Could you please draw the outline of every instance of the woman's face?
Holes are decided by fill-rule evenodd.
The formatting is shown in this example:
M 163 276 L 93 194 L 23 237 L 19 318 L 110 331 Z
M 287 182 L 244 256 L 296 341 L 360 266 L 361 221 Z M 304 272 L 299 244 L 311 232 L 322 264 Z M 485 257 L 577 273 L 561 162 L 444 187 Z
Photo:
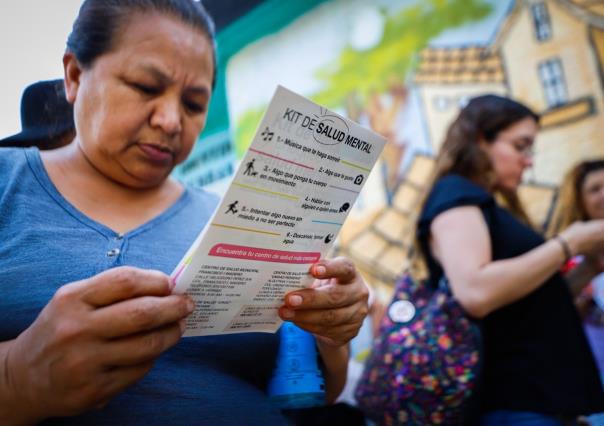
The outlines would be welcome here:
M 70 53 L 64 59 L 68 99 L 73 102 L 78 141 L 81 151 L 92 166 L 110 179 L 130 187 L 147 188 L 161 184 L 176 165 L 186 159 L 205 124 L 213 76 L 212 45 L 203 33 L 178 19 L 155 14 L 134 13 L 116 32 L 113 49 L 97 58 L 89 68 L 82 69 Z
M 534 119 L 528 117 L 511 125 L 500 132 L 492 143 L 484 145 L 492 164 L 496 178 L 496 186 L 501 189 L 508 191 L 515 191 L 521 183 L 523 173 L 525 169 L 532 166 L 533 156 L 532 149 L 534 141 L 538 131 L 538 125 Z
M 600 169 L 591 172 L 586 176 L 581 189 L 581 194 L 585 211 L 589 219 L 604 219 L 604 169 Z

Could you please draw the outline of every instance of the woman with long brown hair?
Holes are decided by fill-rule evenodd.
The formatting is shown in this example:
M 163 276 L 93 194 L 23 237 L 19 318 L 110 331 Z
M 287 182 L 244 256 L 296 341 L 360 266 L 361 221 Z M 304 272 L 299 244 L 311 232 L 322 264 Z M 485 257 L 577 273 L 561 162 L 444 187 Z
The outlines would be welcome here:
M 581 162 L 574 166 L 566 175 L 561 184 L 557 203 L 548 232 L 549 235 L 554 235 L 569 227 L 575 222 L 596 219 L 604 219 L 604 159 L 594 159 Z M 575 297 L 575 303 L 583 319 L 585 331 L 597 361 L 602 376 L 604 371 L 604 295 L 600 295 L 604 288 L 604 253 L 598 256 L 588 256 L 578 257 L 569 262 L 567 266 L 568 272 L 567 277 L 572 280 L 571 291 Z
M 445 275 L 454 295 L 469 316 L 480 320 L 484 338 L 483 371 L 480 396 L 481 423 L 486 425 L 563 424 L 582 414 L 604 411 L 604 391 L 568 288 L 558 270 L 572 255 L 598 253 L 604 250 L 604 220 L 575 223 L 560 234 L 546 241 L 533 229 L 516 195 L 523 173 L 532 163 L 532 147 L 538 131 L 539 117 L 524 105 L 501 96 L 487 95 L 472 99 L 451 125 L 437 162 L 436 176 L 419 218 L 417 235 L 421 253 L 427 265 L 430 283 L 436 284 Z
M 604 206 L 601 205 L 600 195 L 602 189 L 600 176 L 604 173 L 604 158 L 583 161 L 577 164 L 567 172 L 560 186 L 556 208 L 552 216 L 551 223 L 547 234 L 555 233 L 570 226 L 573 223 L 577 221 L 584 221 L 596 218 L 604 214 Z

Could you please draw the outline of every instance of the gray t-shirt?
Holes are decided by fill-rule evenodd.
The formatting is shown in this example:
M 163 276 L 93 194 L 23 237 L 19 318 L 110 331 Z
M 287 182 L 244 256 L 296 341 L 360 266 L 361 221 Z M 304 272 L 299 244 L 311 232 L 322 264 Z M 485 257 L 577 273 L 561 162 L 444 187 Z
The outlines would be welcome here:
M 216 197 L 200 189 L 187 188 L 178 201 L 157 217 L 124 235 L 120 235 L 83 214 L 61 196 L 49 178 L 36 148 L 20 149 L 0 148 L 0 337 L 0 341 L 14 339 L 31 324 L 59 287 L 70 282 L 90 277 L 104 270 L 123 265 L 160 270 L 169 274 L 204 227 L 217 203 Z M 48 424 L 174 425 L 203 424 L 264 425 L 285 423 L 278 410 L 271 406 L 264 391 L 273 368 L 278 345 L 278 337 L 272 334 L 251 333 L 234 335 L 186 338 L 159 358 L 151 372 L 142 380 L 115 398 L 102 411 L 93 411 L 74 418 L 48 420 Z

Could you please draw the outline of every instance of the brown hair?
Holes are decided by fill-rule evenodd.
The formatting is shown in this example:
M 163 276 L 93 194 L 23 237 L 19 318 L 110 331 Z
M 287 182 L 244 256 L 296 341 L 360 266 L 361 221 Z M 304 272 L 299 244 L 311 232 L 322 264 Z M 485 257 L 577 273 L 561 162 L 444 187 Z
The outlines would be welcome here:
M 516 192 L 505 191 L 493 186 L 494 173 L 490 159 L 487 154 L 480 146 L 480 141 L 490 144 L 494 142 L 500 132 L 514 124 L 526 118 L 531 118 L 539 124 L 539 116 L 523 104 L 510 99 L 496 95 L 484 95 L 472 99 L 460 112 L 458 116 L 449 128 L 437 159 L 431 188 L 437 180 L 448 174 L 458 174 L 482 186 L 502 199 L 511 212 L 524 222 L 530 224 L 530 221 L 521 204 Z
M 582 198 L 582 188 L 588 175 L 597 171 L 604 170 L 604 158 L 580 162 L 567 172 L 560 186 L 556 205 L 547 234 L 552 236 L 563 230 L 576 221 L 583 221 L 591 219 L 586 212 L 584 202 Z
M 500 132 L 523 119 L 530 118 L 539 123 L 539 116 L 523 104 L 501 96 L 490 94 L 473 98 L 460 112 L 448 129 L 446 136 L 436 160 L 436 165 L 430 182 L 425 193 L 426 199 L 421 203 L 422 209 L 435 183 L 444 176 L 450 174 L 458 174 L 476 183 L 495 195 L 516 217 L 527 224 L 532 225 L 515 191 L 506 191 L 494 186 L 494 170 L 489 156 L 480 145 L 481 140 L 489 145 L 494 142 Z M 425 276 L 427 269 L 423 258 L 420 244 L 416 241 L 412 256 L 412 270 L 419 276 Z

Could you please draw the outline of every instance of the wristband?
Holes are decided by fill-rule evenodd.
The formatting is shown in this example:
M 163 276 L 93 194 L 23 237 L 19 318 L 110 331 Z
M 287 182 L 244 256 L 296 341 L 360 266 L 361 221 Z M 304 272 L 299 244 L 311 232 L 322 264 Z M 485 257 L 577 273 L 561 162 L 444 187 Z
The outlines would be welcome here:
M 564 253 L 565 258 L 564 261 L 565 265 L 573 256 L 570 247 L 568 243 L 563 237 L 558 234 L 553 237 L 553 239 L 559 243 Z

